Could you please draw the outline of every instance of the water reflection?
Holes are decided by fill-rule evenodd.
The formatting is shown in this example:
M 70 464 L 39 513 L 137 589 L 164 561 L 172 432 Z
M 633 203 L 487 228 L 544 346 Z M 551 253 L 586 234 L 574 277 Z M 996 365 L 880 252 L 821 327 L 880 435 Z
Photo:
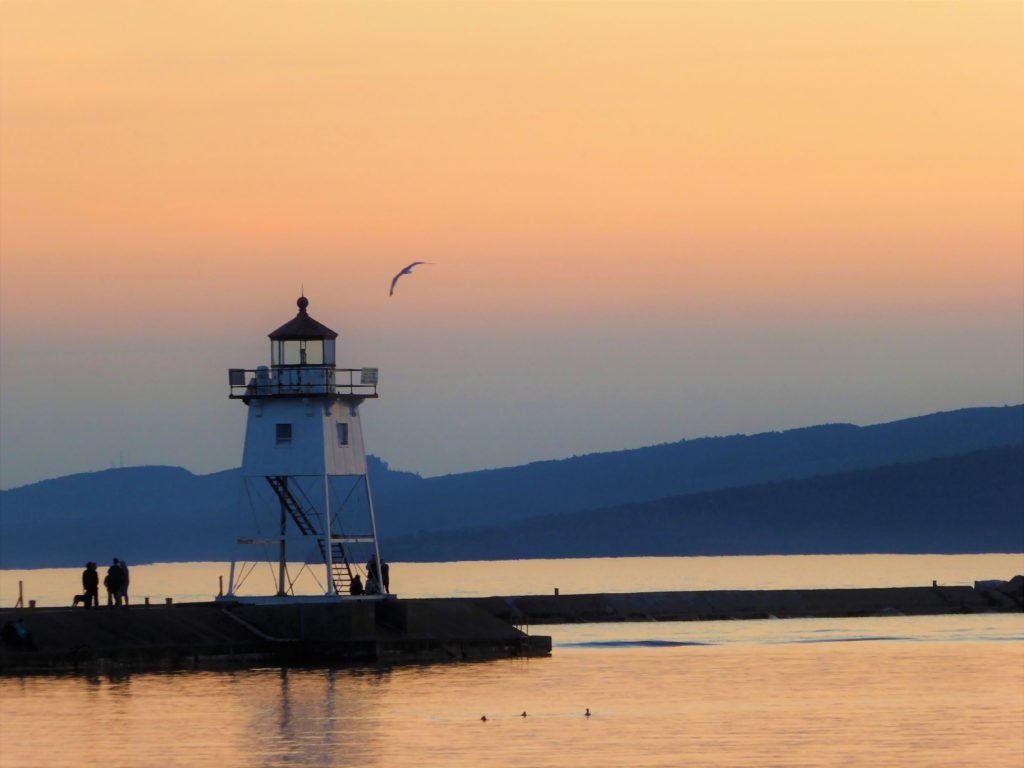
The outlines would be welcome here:
M 343 756 L 350 759 L 358 755 L 364 764 L 372 764 L 380 729 L 380 718 L 376 716 L 381 682 L 389 676 L 387 671 L 319 669 L 273 669 L 220 674 L 210 673 L 214 679 L 229 677 L 233 687 L 232 699 L 237 703 L 245 731 L 252 735 L 246 748 L 253 764 L 268 766 L 291 765 L 331 765 Z
M 204 767 L 357 765 L 363 768 L 435 765 L 588 768 L 593 765 L 668 766 L 846 765 L 921 768 L 939 765 L 1019 766 L 1024 747 L 1024 642 L 1003 639 L 1012 628 L 996 626 L 997 638 L 935 642 L 931 639 L 803 644 L 802 640 L 841 635 L 849 628 L 809 623 L 787 644 L 736 642 L 716 645 L 638 644 L 639 628 L 614 625 L 604 634 L 609 646 L 559 647 L 551 658 L 384 669 L 309 669 L 162 673 L 112 677 L 7 678 L 0 680 L 0 766 L 129 766 L 147 768 L 172 764 Z M 950 626 L 932 625 L 933 634 L 951 637 L 968 617 L 952 617 Z M 70 737 L 54 739 L 55 725 Z

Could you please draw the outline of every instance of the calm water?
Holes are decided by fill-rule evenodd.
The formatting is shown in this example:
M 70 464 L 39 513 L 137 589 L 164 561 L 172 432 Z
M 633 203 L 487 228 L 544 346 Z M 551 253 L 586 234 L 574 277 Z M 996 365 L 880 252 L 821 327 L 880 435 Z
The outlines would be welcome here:
M 1024 614 L 960 616 L 579 625 L 536 628 L 555 637 L 552 658 L 388 669 L 282 670 L 141 674 L 119 677 L 0 678 L 0 766 L 338 766 L 895 766 L 1024 766 Z M 489 594 L 548 590 L 557 576 L 563 591 L 602 591 L 607 567 L 636 576 L 636 589 L 663 566 L 681 578 L 696 578 L 675 558 L 669 561 L 576 561 L 400 567 L 396 570 L 428 595 L 456 576 L 461 588 Z M 756 568 L 740 586 L 873 586 L 872 558 L 713 558 L 738 582 L 737 567 Z M 982 556 L 969 573 L 955 570 L 968 563 L 913 558 L 888 560 L 897 583 L 969 582 L 976 578 L 1009 578 L 1022 558 Z M 492 575 L 518 570 L 531 574 L 505 588 L 493 589 Z M 696 581 L 657 588 L 737 586 Z M 29 583 L 46 583 L 42 572 L 31 571 Z
M 715 557 L 614 558 L 411 564 L 391 564 L 392 591 L 404 597 L 513 595 L 522 594 L 550 594 L 556 587 L 564 594 L 635 591 L 726 589 L 786 589 L 924 586 L 935 580 L 944 585 L 971 585 L 977 579 L 1008 579 L 1024 570 L 1024 554 L 985 554 L 981 555 L 863 555 Z M 138 603 L 146 596 L 159 603 L 169 596 L 177 602 L 208 600 L 218 593 L 221 578 L 226 588 L 229 580 L 229 564 L 205 562 L 131 566 L 131 593 Z M 72 595 L 80 591 L 81 568 L 0 570 L 0 605 L 13 607 L 18 595 L 18 581 L 23 582 L 25 600 L 35 599 L 40 606 L 70 605 Z M 276 589 L 276 571 L 265 563 L 247 574 L 238 594 L 272 594 Z M 323 593 L 321 570 L 293 563 L 291 570 L 297 593 Z M 96 558 L 104 572 L 104 559 Z

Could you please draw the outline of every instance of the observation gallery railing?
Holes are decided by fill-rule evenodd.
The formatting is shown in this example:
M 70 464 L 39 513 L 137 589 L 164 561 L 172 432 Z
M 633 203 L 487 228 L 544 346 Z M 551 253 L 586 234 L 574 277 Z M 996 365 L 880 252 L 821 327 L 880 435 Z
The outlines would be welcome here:
M 338 395 L 365 398 L 377 398 L 378 368 L 339 368 L 306 365 L 302 366 L 261 366 L 254 369 L 229 369 L 229 398 L 247 400 L 257 398 L 280 397 L 299 397 L 315 395 Z

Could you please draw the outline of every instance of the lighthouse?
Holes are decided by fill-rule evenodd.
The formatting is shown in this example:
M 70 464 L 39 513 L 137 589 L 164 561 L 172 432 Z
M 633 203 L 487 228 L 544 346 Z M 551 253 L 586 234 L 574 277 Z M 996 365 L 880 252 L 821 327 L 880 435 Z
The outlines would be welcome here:
M 303 294 L 297 301 L 298 313 L 270 334 L 270 364 L 251 369 L 229 368 L 230 399 L 241 400 L 248 408 L 242 467 L 244 526 L 237 543 L 254 549 L 256 556 L 232 561 L 227 599 L 236 599 L 236 592 L 258 562 L 271 562 L 276 578 L 274 599 L 296 599 L 294 586 L 299 574 L 288 571 L 290 563 L 301 563 L 300 571 L 307 566 L 326 599 L 347 598 L 363 557 L 367 556 L 365 579 L 386 592 L 367 466 L 359 409 L 364 400 L 377 398 L 377 368 L 336 368 L 337 333 L 308 314 L 309 301 Z

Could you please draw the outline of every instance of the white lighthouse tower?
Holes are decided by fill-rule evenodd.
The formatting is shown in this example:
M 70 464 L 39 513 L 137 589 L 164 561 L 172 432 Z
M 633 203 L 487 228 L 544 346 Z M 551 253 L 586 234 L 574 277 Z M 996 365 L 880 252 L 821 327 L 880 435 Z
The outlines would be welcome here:
M 377 398 L 377 368 L 336 368 L 336 333 L 307 314 L 309 301 L 304 295 L 297 300 L 298 315 L 269 334 L 271 342 L 271 366 L 229 370 L 230 398 L 241 400 L 249 407 L 242 465 L 244 504 L 249 510 L 240 544 L 262 547 L 263 557 L 245 558 L 253 563 L 276 562 L 276 599 L 294 598 L 295 574 L 289 574 L 289 562 L 322 563 L 309 568 L 328 599 L 350 595 L 350 587 L 360 568 L 353 560 L 354 551 L 368 557 L 366 578 L 385 590 L 386 579 L 379 550 L 359 410 L 364 399 Z M 236 599 L 236 591 L 251 571 L 232 562 L 227 599 Z

